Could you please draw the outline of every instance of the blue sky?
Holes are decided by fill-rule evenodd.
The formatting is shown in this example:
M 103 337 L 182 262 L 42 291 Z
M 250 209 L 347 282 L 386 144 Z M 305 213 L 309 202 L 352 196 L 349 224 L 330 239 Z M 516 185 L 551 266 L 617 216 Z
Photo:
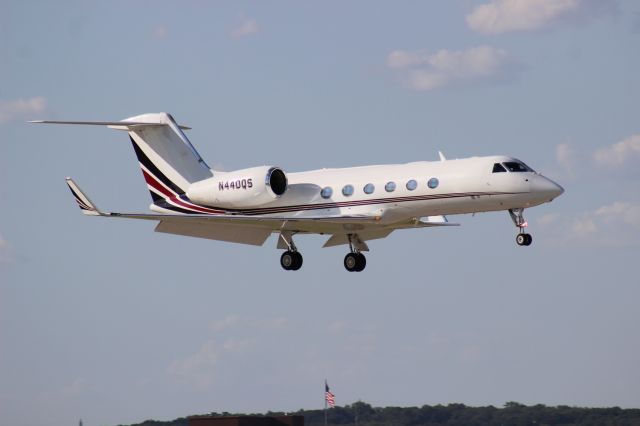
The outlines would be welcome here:
M 640 405 L 639 281 L 637 264 L 640 236 L 640 127 L 638 116 L 640 53 L 640 6 L 634 1 L 566 0 L 478 1 L 451 2 L 320 2 L 2 2 L 0 11 L 0 307 L 0 423 L 15 425 L 75 424 L 82 417 L 87 425 L 126 423 L 216 411 L 264 411 L 322 407 L 323 380 L 327 377 L 340 405 L 361 399 L 376 405 L 416 405 L 454 402 L 501 405 L 505 402 L 636 407 Z M 514 155 L 564 186 L 566 193 L 554 202 L 525 212 L 535 241 L 529 249 L 515 246 L 515 230 L 506 212 L 454 217 L 460 228 L 400 231 L 372 244 L 365 273 L 348 275 L 343 268 L 344 247 L 320 249 L 324 239 L 315 235 L 297 238 L 306 263 L 296 274 L 280 270 L 275 238 L 258 248 L 153 233 L 153 224 L 82 217 L 62 178 L 72 175 L 100 207 L 116 211 L 146 211 L 150 200 L 126 135 L 104 128 L 25 125 L 31 119 L 113 120 L 158 110 L 172 113 L 179 122 L 192 126 L 191 141 L 210 165 L 228 170 L 270 163 L 290 170 L 436 159 L 440 149 L 450 158 L 498 154 Z

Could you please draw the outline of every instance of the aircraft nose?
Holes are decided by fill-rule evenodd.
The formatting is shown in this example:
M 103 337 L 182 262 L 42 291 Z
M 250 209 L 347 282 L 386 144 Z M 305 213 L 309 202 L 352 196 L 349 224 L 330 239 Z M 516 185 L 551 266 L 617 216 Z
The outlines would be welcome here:
M 564 189 L 559 185 L 553 181 L 539 174 L 531 183 L 531 191 L 538 194 L 543 195 L 551 200 L 559 196 L 564 193 Z

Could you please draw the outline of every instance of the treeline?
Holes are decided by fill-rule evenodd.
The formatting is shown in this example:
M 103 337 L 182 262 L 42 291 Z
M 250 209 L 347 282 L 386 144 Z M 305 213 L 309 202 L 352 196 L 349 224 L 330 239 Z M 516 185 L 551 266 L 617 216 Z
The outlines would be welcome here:
M 502 409 L 493 406 L 481 407 L 470 407 L 463 404 L 455 404 L 415 407 L 374 407 L 362 401 L 350 405 L 332 408 L 327 411 L 328 425 L 355 426 L 428 426 L 442 425 L 461 426 L 500 426 L 505 425 L 514 426 L 535 425 L 539 426 L 550 425 L 561 426 L 582 425 L 605 426 L 640 426 L 640 409 L 622 409 L 618 407 L 606 408 L 585 408 L 565 406 L 546 406 L 541 404 L 529 406 L 509 401 Z M 299 410 L 288 415 L 301 415 L 305 417 L 305 426 L 324 426 L 324 410 Z M 149 420 L 133 426 L 188 426 L 188 418 L 182 418 L 166 422 Z M 250 414 L 270 416 L 285 415 L 281 412 L 269 412 L 262 414 Z M 209 413 L 213 416 L 244 415 L 225 413 Z

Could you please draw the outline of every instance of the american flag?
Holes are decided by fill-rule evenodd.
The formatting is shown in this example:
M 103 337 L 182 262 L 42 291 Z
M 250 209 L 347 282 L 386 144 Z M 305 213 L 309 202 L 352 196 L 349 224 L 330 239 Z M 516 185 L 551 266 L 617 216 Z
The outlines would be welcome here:
M 334 407 L 335 405 L 335 398 L 334 394 L 330 391 L 329 387 L 326 381 L 325 382 L 325 398 L 326 404 L 330 407 Z

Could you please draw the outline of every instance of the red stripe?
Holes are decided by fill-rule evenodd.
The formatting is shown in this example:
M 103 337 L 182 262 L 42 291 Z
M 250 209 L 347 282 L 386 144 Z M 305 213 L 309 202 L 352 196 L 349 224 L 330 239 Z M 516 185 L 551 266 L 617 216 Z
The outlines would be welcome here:
M 170 198 L 174 196 L 171 192 L 167 189 L 151 175 L 145 170 L 143 169 L 142 171 L 146 182 L 150 186 L 154 188 L 165 196 L 165 197 Z
M 182 207 L 187 208 L 194 211 L 205 213 L 215 213 L 217 214 L 224 213 L 224 211 L 210 209 L 186 203 L 180 199 L 160 182 L 152 175 L 143 169 L 143 173 L 146 183 L 161 193 L 164 194 L 167 200 Z

